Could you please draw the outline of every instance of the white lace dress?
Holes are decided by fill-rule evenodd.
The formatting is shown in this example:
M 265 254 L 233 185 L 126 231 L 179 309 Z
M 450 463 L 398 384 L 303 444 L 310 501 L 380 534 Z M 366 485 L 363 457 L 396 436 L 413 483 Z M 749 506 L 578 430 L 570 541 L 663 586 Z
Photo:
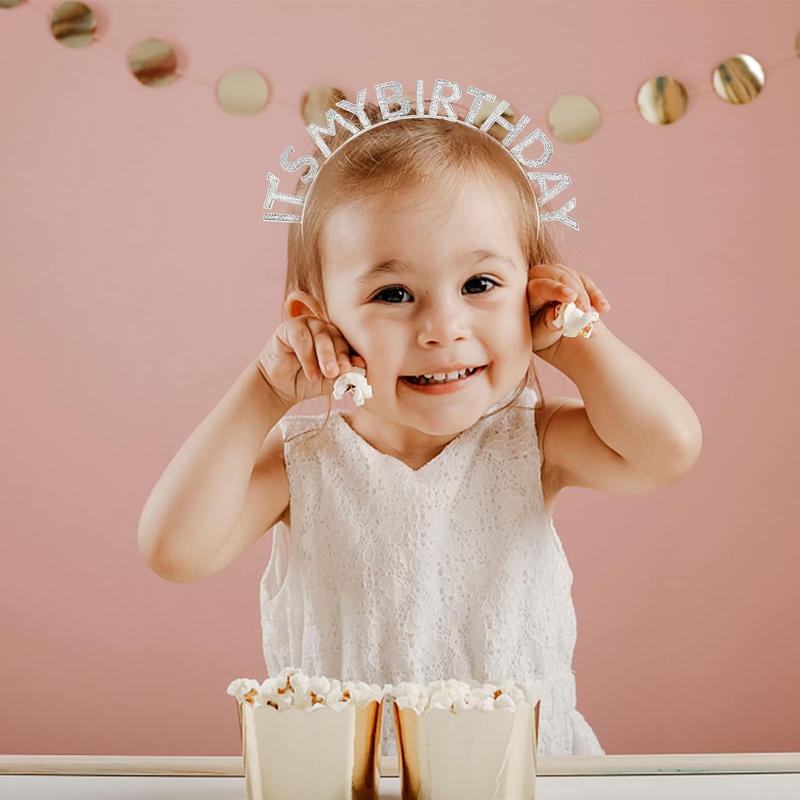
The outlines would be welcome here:
M 285 443 L 285 459 L 290 491 L 291 529 L 280 521 L 274 528 L 271 558 L 261 580 L 260 592 L 264 658 L 270 676 L 287 666 L 300 667 L 303 672 L 379 684 L 454 678 L 499 683 L 508 678 L 528 682 L 542 699 L 539 747 L 540 755 L 604 754 L 591 726 L 576 708 L 576 684 L 571 666 L 576 636 L 576 620 L 571 593 L 573 575 L 551 519 L 544 509 L 534 411 L 535 391 L 527 387 L 512 407 L 482 419 L 448 443 L 438 455 L 418 470 L 372 447 L 346 422 L 346 411 L 334 407 L 326 431 L 307 443 L 310 434 Z M 325 415 L 287 415 L 278 422 L 284 438 L 322 427 Z M 383 713 L 382 754 L 397 753 L 392 708 L 388 700 Z

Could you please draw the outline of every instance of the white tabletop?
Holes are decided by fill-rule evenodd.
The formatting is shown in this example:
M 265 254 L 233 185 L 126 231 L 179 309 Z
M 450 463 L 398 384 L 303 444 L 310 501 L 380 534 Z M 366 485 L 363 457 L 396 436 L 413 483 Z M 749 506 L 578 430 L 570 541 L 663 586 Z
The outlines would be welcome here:
M 571 776 L 538 776 L 536 786 L 536 800 L 641 800 L 644 796 L 650 800 L 746 800 L 763 797 L 772 800 L 797 800 L 800 796 L 800 773 L 769 774 Z M 0 797 L 4 800 L 182 800 L 246 800 L 244 777 L 114 776 L 43 775 L 0 775 Z M 399 778 L 383 777 L 380 784 L 380 798 L 400 800 Z

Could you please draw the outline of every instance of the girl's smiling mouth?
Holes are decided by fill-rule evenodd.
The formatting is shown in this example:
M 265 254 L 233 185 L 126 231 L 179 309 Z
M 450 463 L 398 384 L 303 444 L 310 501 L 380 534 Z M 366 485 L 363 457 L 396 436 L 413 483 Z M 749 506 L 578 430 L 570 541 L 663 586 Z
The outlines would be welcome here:
M 456 379 L 446 379 L 443 381 L 430 380 L 423 377 L 404 376 L 400 376 L 400 382 L 414 391 L 429 394 L 446 394 L 458 391 L 470 384 L 484 371 L 487 365 L 481 366 L 467 370 L 465 375 Z

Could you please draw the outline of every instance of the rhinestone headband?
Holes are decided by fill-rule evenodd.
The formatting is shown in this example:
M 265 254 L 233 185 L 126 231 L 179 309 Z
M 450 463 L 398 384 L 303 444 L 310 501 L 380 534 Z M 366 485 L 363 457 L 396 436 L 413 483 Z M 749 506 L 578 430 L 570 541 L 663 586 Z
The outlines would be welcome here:
M 411 103 L 404 93 L 401 82 L 393 81 L 376 84 L 375 90 L 382 119 L 373 123 L 365 112 L 366 89 L 359 90 L 355 104 L 342 99 L 334 105 L 355 115 L 363 127 L 359 128 L 333 108 L 326 109 L 326 127 L 312 123 L 306 128 L 324 159 L 321 164 L 314 156 L 307 154 L 293 161 L 288 160 L 296 148 L 289 144 L 280 155 L 280 166 L 291 174 L 306 165 L 310 168 L 300 179 L 305 184 L 312 183 L 304 196 L 278 192 L 279 178 L 271 172 L 267 172 L 268 186 L 263 208 L 271 210 L 276 201 L 301 207 L 300 214 L 265 211 L 263 222 L 302 223 L 306 204 L 322 166 L 336 153 L 355 138 L 374 128 L 400 120 L 424 117 L 470 126 L 510 153 L 527 180 L 534 180 L 539 186 L 540 194 L 535 205 L 537 216 L 537 233 L 542 222 L 553 220 L 560 222 L 577 231 L 580 223 L 568 214 L 577 205 L 574 196 L 556 211 L 539 212 L 540 208 L 569 186 L 572 180 L 567 173 L 527 172 L 526 167 L 536 169 L 545 165 L 553 154 L 553 145 L 539 127 L 512 147 L 512 143 L 531 120 L 526 114 L 514 125 L 502 115 L 510 104 L 504 99 L 492 109 L 478 129 L 474 124 L 483 101 L 491 103 L 497 99 L 495 95 L 471 85 L 466 91 L 474 98 L 463 121 L 450 105 L 460 99 L 463 91 L 457 82 L 436 78 L 427 113 L 425 107 L 423 80 L 416 80 L 416 111 L 410 114 Z M 353 134 L 332 151 L 322 137 L 335 135 L 337 123 Z M 543 153 L 536 159 L 527 158 L 523 152 L 534 141 L 541 142 Z M 486 131 L 496 123 L 508 132 L 501 142 Z M 439 113 L 440 107 L 444 107 L 447 117 Z M 399 105 L 398 109 L 390 110 L 390 104 Z M 548 188 L 548 182 L 555 182 L 554 186 Z

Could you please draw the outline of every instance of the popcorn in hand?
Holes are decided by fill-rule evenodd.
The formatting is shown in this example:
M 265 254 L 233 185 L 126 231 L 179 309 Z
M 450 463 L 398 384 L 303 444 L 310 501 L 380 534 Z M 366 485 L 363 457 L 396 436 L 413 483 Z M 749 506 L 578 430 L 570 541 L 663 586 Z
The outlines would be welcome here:
M 360 406 L 364 404 L 365 400 L 373 397 L 372 389 L 366 379 L 366 370 L 361 367 L 354 366 L 351 370 L 338 377 L 334 383 L 333 394 L 334 399 L 341 399 L 346 391 L 352 388 L 353 399 L 356 405 Z
M 581 336 L 588 339 L 592 333 L 593 323 L 601 318 L 599 314 L 593 307 L 587 312 L 580 311 L 574 302 L 559 304 L 553 323 L 556 328 L 563 328 L 562 335 L 568 337 L 574 337 Z

